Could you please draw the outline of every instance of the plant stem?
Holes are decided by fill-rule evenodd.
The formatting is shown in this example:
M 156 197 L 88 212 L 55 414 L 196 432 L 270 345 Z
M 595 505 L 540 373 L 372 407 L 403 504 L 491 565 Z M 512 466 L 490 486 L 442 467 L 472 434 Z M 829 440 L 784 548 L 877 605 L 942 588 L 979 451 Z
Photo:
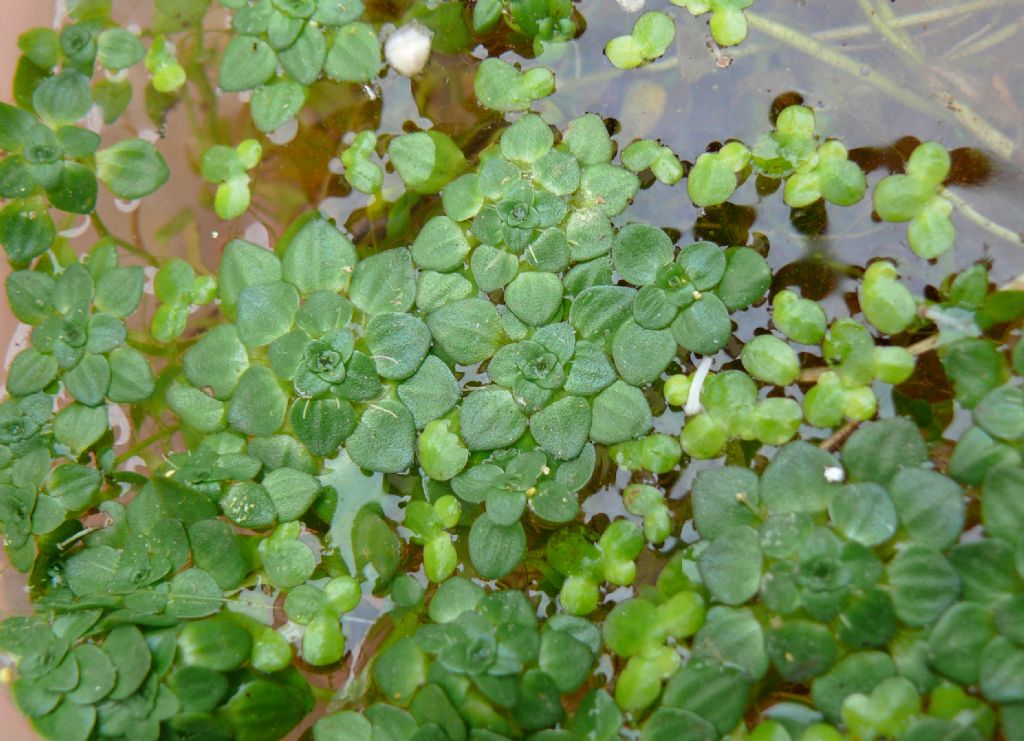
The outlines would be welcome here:
M 828 47 L 816 39 L 770 19 L 754 13 L 745 12 L 750 26 L 779 40 L 809 55 L 868 83 L 897 100 L 929 112 L 935 112 L 935 102 L 907 88 L 860 61 Z M 956 100 L 948 91 L 939 91 L 940 102 L 955 115 L 965 127 L 1002 159 L 1011 160 L 1016 147 L 1011 139 L 993 127 L 965 104 Z
M 175 425 L 163 429 L 143 439 L 116 457 L 115 463 L 122 463 L 144 450 L 154 443 L 171 436 L 179 430 L 179 426 Z
M 962 198 L 945 187 L 940 187 L 939 193 L 953 204 L 956 209 L 967 219 L 986 231 L 1006 241 L 1019 246 L 1024 245 L 1024 236 L 1020 233 L 998 224 L 981 214 Z
M 116 244 L 127 252 L 142 259 L 150 265 L 155 266 L 159 264 L 157 259 L 146 250 L 113 235 L 100 216 L 95 212 L 89 216 L 93 226 L 101 237 L 112 239 Z
M 842 444 L 858 427 L 861 423 L 860 419 L 848 422 L 844 425 L 835 431 L 826 439 L 819 444 L 819 448 L 831 452 Z
M 923 62 L 923 58 L 919 51 L 911 45 L 904 35 L 898 33 L 891 26 L 887 19 L 883 19 L 878 9 L 868 0 L 858 0 L 859 5 L 868 18 L 870 24 L 890 43 L 914 62 L 919 64 Z
M 915 25 L 920 25 L 952 18 L 980 10 L 992 9 L 1006 5 L 1024 4 L 1024 0 L 975 0 L 971 2 L 964 2 L 947 7 L 899 16 L 888 22 L 889 28 L 903 28 Z M 863 23 L 833 29 L 814 34 L 814 37 L 821 41 L 842 40 L 872 33 L 876 29 L 870 23 Z
M 999 30 L 982 36 L 982 38 L 956 51 L 948 56 L 948 60 L 955 60 L 962 59 L 987 50 L 1013 37 L 1024 29 L 1024 16 L 1015 22 L 1006 26 Z

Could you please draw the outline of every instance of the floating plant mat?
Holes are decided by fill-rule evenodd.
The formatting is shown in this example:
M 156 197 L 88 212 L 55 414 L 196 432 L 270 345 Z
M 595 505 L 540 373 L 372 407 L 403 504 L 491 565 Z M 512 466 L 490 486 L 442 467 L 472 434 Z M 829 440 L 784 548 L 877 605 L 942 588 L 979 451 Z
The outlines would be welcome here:
M 62 4 L 57 27 L 23 31 L 11 100 L 0 105 L 0 230 L 13 341 L 0 404 L 0 511 L 9 588 L 27 585 L 30 604 L 7 610 L 0 631 L 11 700 L 47 739 L 431 740 L 496 739 L 1016 739 L 1024 726 L 1024 386 L 1021 131 L 1020 1 L 792 3 L 781 0 L 494 0 L 381 3 L 356 0 L 158 0 L 149 6 L 81 0 Z

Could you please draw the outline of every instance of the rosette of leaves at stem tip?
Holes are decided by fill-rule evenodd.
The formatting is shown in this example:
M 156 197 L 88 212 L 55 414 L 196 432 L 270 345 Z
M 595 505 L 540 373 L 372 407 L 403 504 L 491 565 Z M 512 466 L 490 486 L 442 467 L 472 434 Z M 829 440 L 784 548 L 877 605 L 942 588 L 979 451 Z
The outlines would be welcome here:
M 907 163 L 905 174 L 888 175 L 876 185 L 873 194 L 874 210 L 884 222 L 909 222 L 907 235 L 910 247 L 920 258 L 933 259 L 953 248 L 955 241 L 955 228 L 949 217 L 954 206 L 942 194 L 942 184 L 949 173 L 951 161 L 945 147 L 934 141 L 921 143 L 912 153 Z
M 351 187 L 367 195 L 373 195 L 380 191 L 383 181 L 383 173 L 380 167 L 370 159 L 375 153 L 377 137 L 373 131 L 363 131 L 356 135 L 352 141 L 342 152 L 340 158 L 344 169 L 344 177 Z
M 481 0 L 473 4 L 472 17 L 472 29 L 475 34 L 482 34 L 494 31 L 500 20 L 511 30 L 533 40 L 534 53 L 538 56 L 551 46 L 571 40 L 577 35 L 578 29 L 573 16 L 574 8 L 571 0 Z
M 512 590 L 489 592 L 462 577 L 454 577 L 440 584 L 428 608 L 430 621 L 383 650 L 373 661 L 371 672 L 375 684 L 389 704 L 408 710 L 412 717 L 408 728 L 431 724 L 465 733 L 464 722 L 510 738 L 567 722 L 562 696 L 581 689 L 602 648 L 599 628 L 585 619 L 562 614 L 551 616 L 540 625 L 533 606 L 522 592 Z M 605 726 L 604 733 L 617 731 L 622 716 L 609 706 L 607 695 L 599 691 L 585 697 L 581 709 L 599 705 L 601 719 L 577 717 L 568 723 L 578 729 L 592 728 L 594 723 Z M 330 716 L 321 722 L 320 733 L 339 721 Z
M 752 154 L 749 148 L 741 142 L 730 141 L 716 151 L 703 153 L 697 159 L 687 176 L 687 191 L 692 203 L 703 208 L 722 204 L 729 200 L 739 185 L 749 166 Z
M 616 655 L 628 661 L 616 680 L 615 697 L 618 706 L 629 712 L 638 713 L 654 703 L 661 691 L 663 681 L 676 673 L 683 662 L 675 643 L 692 636 L 701 628 L 705 619 L 705 600 L 699 592 L 686 588 L 684 579 L 659 579 L 658 587 L 646 589 L 642 596 L 618 602 L 606 616 L 603 628 L 604 644 Z M 667 567 L 679 566 L 678 562 L 670 561 Z
M 153 145 L 140 139 L 127 139 L 100 150 L 100 135 L 75 125 L 92 108 L 93 99 L 88 76 L 71 67 L 38 82 L 30 98 L 32 111 L 0 102 L 0 147 L 8 153 L 0 162 L 0 197 L 10 200 L 0 212 L 0 243 L 4 246 L 8 260 L 15 267 L 25 266 L 52 247 L 57 235 L 47 205 L 70 213 L 88 215 L 95 210 L 98 197 L 97 180 L 102 181 L 115 196 L 128 200 L 140 198 L 153 192 L 167 181 L 169 170 L 162 156 Z
M 785 179 L 784 202 L 792 208 L 806 207 L 822 198 L 831 203 L 842 206 L 850 206 L 860 201 L 866 190 L 866 177 L 859 166 L 848 159 L 845 147 L 836 140 L 829 140 L 819 145 L 815 131 L 815 115 L 812 109 L 802 105 L 792 105 L 779 112 L 774 131 L 759 138 L 752 151 L 752 161 L 760 174 L 767 177 Z
M 545 552 L 546 559 L 554 573 L 555 583 L 561 582 L 559 589 L 559 604 L 564 611 L 574 615 L 586 615 L 597 609 L 602 597 L 601 588 L 606 583 L 613 588 L 632 585 L 636 577 L 636 560 L 645 546 L 644 534 L 640 526 L 627 519 L 617 519 L 608 525 L 600 536 L 588 528 L 578 525 L 569 525 L 556 530 L 547 541 Z
M 203 154 L 200 167 L 202 177 L 208 182 L 217 185 L 214 203 L 216 213 L 221 219 L 230 220 L 237 218 L 246 212 L 250 204 L 251 198 L 250 188 L 251 178 L 248 172 L 256 168 L 262 159 L 262 147 L 257 140 L 247 139 L 234 148 L 224 145 L 215 145 L 206 150 Z
M 844 420 L 861 421 L 875 417 L 878 401 L 871 385 L 876 381 L 897 385 L 909 379 L 915 368 L 916 358 L 908 349 L 897 345 L 877 346 L 870 332 L 854 319 L 838 319 L 832 323 L 821 344 L 822 355 L 829 369 L 818 376 L 815 386 L 808 390 L 804 399 L 804 414 L 809 424 L 820 427 L 836 427 Z M 886 322 L 894 320 L 896 315 L 886 314 Z
M 799 404 L 792 399 L 779 397 L 759 399 L 757 387 L 750 375 L 738 370 L 728 370 L 718 373 L 709 373 L 703 381 L 699 394 L 700 410 L 684 422 L 680 436 L 681 449 L 689 456 L 699 459 L 717 458 L 723 454 L 731 440 L 757 441 L 769 445 L 780 445 L 792 439 L 800 427 L 802 416 Z M 675 375 L 669 378 L 665 386 L 666 401 L 671 405 L 683 406 L 688 404 L 694 376 Z
M 673 4 L 686 8 L 692 15 L 697 16 L 710 13 L 709 23 L 710 33 L 715 42 L 722 46 L 733 46 L 739 44 L 746 38 L 748 30 L 747 19 L 742 10 L 751 6 L 754 0 L 672 0 Z
M 219 87 L 226 92 L 252 91 L 250 110 L 254 124 L 262 131 L 271 133 L 296 116 L 305 104 L 311 86 L 323 75 L 336 82 L 369 83 L 379 75 L 383 64 L 381 43 L 373 26 L 361 20 L 365 5 L 359 0 L 264 0 L 253 5 L 241 0 L 225 0 L 222 4 L 233 11 L 231 18 L 233 37 L 223 52 L 220 63 Z
M 8 276 L 5 286 L 15 318 L 32 326 L 30 344 L 14 358 L 6 378 L 6 389 L 13 398 L 23 397 L 45 390 L 58 380 L 75 402 L 56 430 L 58 441 L 77 453 L 86 449 L 107 430 L 105 402 L 128 403 L 142 402 L 154 392 L 154 381 L 148 360 L 136 349 L 126 345 L 127 331 L 124 320 L 136 311 L 143 295 L 143 269 L 136 266 L 119 266 L 115 245 L 102 239 L 90 252 L 84 262 L 72 262 L 54 274 L 40 270 L 18 270 Z
M 640 289 L 632 296 L 631 321 L 623 322 L 612 337 L 612 353 L 621 376 L 629 382 L 643 385 L 659 375 L 675 355 L 676 343 L 689 352 L 705 355 L 721 351 L 732 335 L 730 313 L 744 309 L 761 299 L 768 290 L 771 272 L 767 262 L 753 249 L 745 247 L 722 248 L 708 241 L 696 242 L 676 251 L 671 240 L 662 230 L 649 225 L 633 223 L 623 227 L 615 237 L 611 251 L 612 263 L 621 278 Z M 650 357 L 641 362 L 634 354 L 639 342 L 645 345 Z M 575 313 L 585 316 L 579 304 L 584 300 L 585 293 L 576 299 L 570 318 Z
M 624 166 L 631 171 L 638 174 L 648 170 L 659 181 L 666 185 L 673 185 L 681 180 L 685 172 L 683 165 L 671 149 L 657 141 L 639 139 L 626 146 L 621 155 L 621 160 Z
M 526 535 L 520 521 L 527 510 L 545 522 L 562 524 L 574 520 L 580 511 L 576 493 L 591 479 L 596 459 L 594 448 L 588 445 L 575 460 L 557 464 L 540 450 L 509 449 L 482 456 L 475 456 L 472 464 L 450 481 L 451 490 L 465 503 L 483 505 L 484 511 L 477 516 L 469 532 L 468 546 L 470 559 L 477 572 L 485 578 L 501 578 L 518 566 L 525 554 Z
M 645 65 L 661 57 L 675 38 L 675 25 L 671 16 L 658 10 L 642 14 L 634 24 L 629 34 L 611 39 L 605 47 L 605 54 L 613 65 L 621 69 L 631 69 Z
M 869 650 L 888 645 L 901 625 L 908 629 L 932 625 L 960 595 L 961 581 L 952 551 L 943 555 L 956 541 L 965 519 L 961 488 L 943 475 L 922 466 L 927 460 L 927 451 L 915 425 L 902 417 L 862 426 L 843 446 L 842 464 L 831 454 L 800 441 L 781 448 L 760 477 L 749 470 L 731 467 L 702 472 L 694 483 L 693 500 L 695 525 L 706 542 L 696 558 L 701 579 L 716 603 L 742 609 L 723 609 L 717 621 L 711 614 L 695 645 L 695 654 L 735 661 L 756 681 L 772 666 L 785 680 L 803 682 L 826 675 L 845 650 Z M 740 607 L 756 597 L 762 607 L 752 611 Z M 829 715 L 828 705 L 819 701 L 818 706 Z M 742 651 L 735 640 L 745 635 Z
M 84 741 L 92 737 L 156 739 L 164 729 L 175 728 L 212 738 L 230 734 L 254 739 L 286 734 L 314 705 L 311 691 L 295 669 L 287 665 L 273 669 L 259 661 L 266 648 L 257 636 L 275 631 L 244 616 L 227 612 L 182 626 L 115 624 L 104 629 L 99 609 L 65 613 L 52 622 L 35 618 L 11 618 L 0 627 L 0 643 L 4 651 L 18 657 L 19 678 L 13 683 L 15 700 L 42 738 Z

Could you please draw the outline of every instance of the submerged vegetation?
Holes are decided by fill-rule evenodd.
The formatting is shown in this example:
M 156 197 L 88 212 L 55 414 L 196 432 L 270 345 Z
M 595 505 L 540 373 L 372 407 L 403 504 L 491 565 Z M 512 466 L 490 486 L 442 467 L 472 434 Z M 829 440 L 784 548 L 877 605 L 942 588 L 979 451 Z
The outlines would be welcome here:
M 76 0 L 60 28 L 22 33 L 13 104 L 0 103 L 0 240 L 10 265 L 5 294 L 25 336 L 7 370 L 0 412 L 0 512 L 9 579 L 27 579 L 32 611 L 0 622 L 12 699 L 44 739 L 274 740 L 300 731 L 318 741 L 573 739 L 812 741 L 1024 738 L 1024 342 L 1024 281 L 956 234 L 959 222 L 1019 250 L 1021 235 L 984 217 L 954 188 L 963 158 L 1016 156 L 1012 141 L 963 104 L 950 105 L 957 136 L 876 149 L 847 147 L 811 100 L 791 94 L 763 101 L 771 121 L 745 143 L 722 121 L 720 141 L 688 153 L 594 113 L 556 107 L 560 65 L 593 30 L 572 1 L 157 0 L 141 31 L 104 0 Z M 751 0 L 673 0 L 656 8 L 619 0 L 625 34 L 593 41 L 609 66 L 651 75 L 707 15 L 712 66 L 755 31 L 782 40 L 842 71 L 852 58 L 769 17 Z M 856 255 L 805 255 L 786 265 L 777 257 L 787 239 L 812 245 L 844 211 L 867 223 L 906 222 L 905 243 Z M 380 120 L 409 91 L 471 113 L 468 125 L 426 119 L 389 129 Z M 888 5 L 861 0 L 870 28 L 911 58 L 917 49 Z M 781 203 L 790 221 L 759 234 L 736 193 L 754 191 L 759 203 Z M 685 203 L 699 214 L 688 235 L 637 217 L 645 198 L 659 215 Z M 139 198 L 165 212 L 153 250 L 138 219 Z M 172 173 L 202 192 L 202 214 L 179 203 Z M 189 127 L 188 158 L 164 156 L 177 123 Z M 892 95 L 895 81 L 865 66 L 865 83 Z M 930 286 L 919 277 L 926 260 L 948 275 Z M 108 225 L 102 181 L 122 215 Z M 827 300 L 836 274 L 846 282 L 841 302 Z

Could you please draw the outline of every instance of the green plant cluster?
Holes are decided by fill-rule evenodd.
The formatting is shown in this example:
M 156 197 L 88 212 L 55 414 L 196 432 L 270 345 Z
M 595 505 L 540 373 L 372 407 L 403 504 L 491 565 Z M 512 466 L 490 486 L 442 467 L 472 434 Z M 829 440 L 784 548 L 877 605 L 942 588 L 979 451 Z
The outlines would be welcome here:
M 101 0 L 79 1 L 65 30 L 24 33 L 14 105 L 0 104 L 1 240 L 13 271 L 4 280 L 9 307 L 27 333 L 6 374 L 0 412 L 0 515 L 7 561 L 26 578 L 35 613 L 0 622 L 0 650 L 14 662 L 0 677 L 42 738 L 276 741 L 319 712 L 310 734 L 318 741 L 572 739 L 814 741 L 1020 738 L 1024 722 L 1024 385 L 1024 293 L 1017 282 L 998 290 L 984 265 L 971 266 L 917 297 L 896 256 L 849 270 L 856 289 L 836 313 L 785 279 L 766 240 L 724 245 L 634 220 L 628 208 L 656 178 L 711 214 L 753 173 L 792 208 L 859 203 L 868 180 L 840 142 L 820 139 L 809 107 L 788 106 L 753 147 L 731 140 L 686 163 L 657 140 L 615 141 L 608 121 L 588 112 L 556 130 L 535 112 L 475 131 L 475 142 L 439 127 L 389 132 L 360 126 L 339 152 L 346 181 L 388 219 L 385 239 L 354 232 L 316 210 L 300 215 L 267 246 L 228 238 L 214 270 L 113 237 L 94 212 L 102 180 L 116 198 L 138 199 L 162 185 L 170 171 L 152 144 L 133 138 L 100 150 L 98 136 L 79 126 L 95 102 L 112 121 L 132 94 L 117 72 L 143 62 L 151 119 L 208 92 L 205 65 L 219 69 L 220 91 L 252 93 L 237 145 L 218 134 L 192 164 L 217 190 L 212 209 L 225 220 L 248 212 L 257 166 L 278 161 L 273 134 L 336 84 L 372 85 L 382 72 L 381 19 L 427 26 L 437 52 L 454 55 L 509 28 L 547 54 L 579 31 L 573 4 L 556 0 L 414 3 L 400 9 L 348 0 L 225 0 L 232 27 L 214 52 L 202 45 L 206 3 L 163 0 L 141 37 L 115 25 Z M 931 258 L 952 246 L 946 149 L 927 142 L 873 190 L 881 219 L 908 222 L 910 249 Z M 520 113 L 555 89 L 551 71 L 492 56 L 477 65 L 474 90 L 485 108 Z M 670 16 L 653 10 L 606 50 L 616 65 L 635 68 L 661 56 L 675 38 Z M 711 31 L 722 45 L 743 40 L 747 2 L 680 3 L 695 13 L 712 12 Z M 59 234 L 50 209 L 91 217 L 98 237 L 82 256 Z M 947 400 L 931 406 L 911 396 L 922 364 Z M 347 677 L 335 692 L 317 674 Z

